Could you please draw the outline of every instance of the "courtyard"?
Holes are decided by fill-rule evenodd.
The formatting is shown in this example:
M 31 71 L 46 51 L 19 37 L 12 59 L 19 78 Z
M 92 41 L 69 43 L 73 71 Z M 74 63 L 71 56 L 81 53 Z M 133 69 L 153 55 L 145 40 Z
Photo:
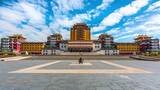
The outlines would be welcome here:
M 78 60 L 37 60 L 31 60 L 24 57 L 23 56 L 23 60 L 19 59 L 15 60 L 11 60 L 1 61 L 0 64 L 0 90 L 159 90 L 160 86 L 160 69 L 159 71 L 160 66 L 160 62 L 149 61 L 127 60 L 86 60 L 85 59 L 84 64 L 78 64 Z

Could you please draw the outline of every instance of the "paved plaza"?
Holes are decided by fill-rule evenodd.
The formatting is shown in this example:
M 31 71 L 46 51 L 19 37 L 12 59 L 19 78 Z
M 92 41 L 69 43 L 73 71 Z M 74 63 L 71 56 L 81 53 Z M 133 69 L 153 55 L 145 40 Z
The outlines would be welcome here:
M 0 61 L 0 90 L 159 90 L 160 86 L 160 62 L 149 61 L 129 60 L 85 60 L 84 64 L 78 64 L 78 60 L 28 60 L 30 59 L 24 60 L 29 57 L 24 58 L 20 57 L 22 59 L 10 60 L 14 58 L 9 58 L 5 61 Z

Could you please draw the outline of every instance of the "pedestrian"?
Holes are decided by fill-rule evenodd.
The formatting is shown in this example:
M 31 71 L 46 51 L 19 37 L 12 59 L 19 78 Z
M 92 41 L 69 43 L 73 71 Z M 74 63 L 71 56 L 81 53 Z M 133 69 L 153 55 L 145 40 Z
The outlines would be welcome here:
M 79 59 L 79 64 L 83 64 L 83 61 L 81 57 Z

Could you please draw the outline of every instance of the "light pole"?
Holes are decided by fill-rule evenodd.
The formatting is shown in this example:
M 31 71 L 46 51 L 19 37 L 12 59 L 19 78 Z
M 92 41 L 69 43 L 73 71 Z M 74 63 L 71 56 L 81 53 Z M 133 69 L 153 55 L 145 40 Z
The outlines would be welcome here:
M 107 55 L 106 52 L 107 52 L 105 47 L 105 55 Z
M 56 47 L 54 45 L 53 49 L 54 53 L 52 54 L 56 55 L 56 48 L 55 50 Z

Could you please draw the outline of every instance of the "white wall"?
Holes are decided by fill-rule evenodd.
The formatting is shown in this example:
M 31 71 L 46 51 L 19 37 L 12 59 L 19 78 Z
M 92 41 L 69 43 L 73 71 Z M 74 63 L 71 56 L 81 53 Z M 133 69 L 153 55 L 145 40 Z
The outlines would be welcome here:
M 93 43 L 93 51 L 96 51 L 101 50 L 101 43 Z
M 68 49 L 68 45 L 64 43 L 60 43 L 60 48 L 59 46 L 60 50 L 67 51 Z

